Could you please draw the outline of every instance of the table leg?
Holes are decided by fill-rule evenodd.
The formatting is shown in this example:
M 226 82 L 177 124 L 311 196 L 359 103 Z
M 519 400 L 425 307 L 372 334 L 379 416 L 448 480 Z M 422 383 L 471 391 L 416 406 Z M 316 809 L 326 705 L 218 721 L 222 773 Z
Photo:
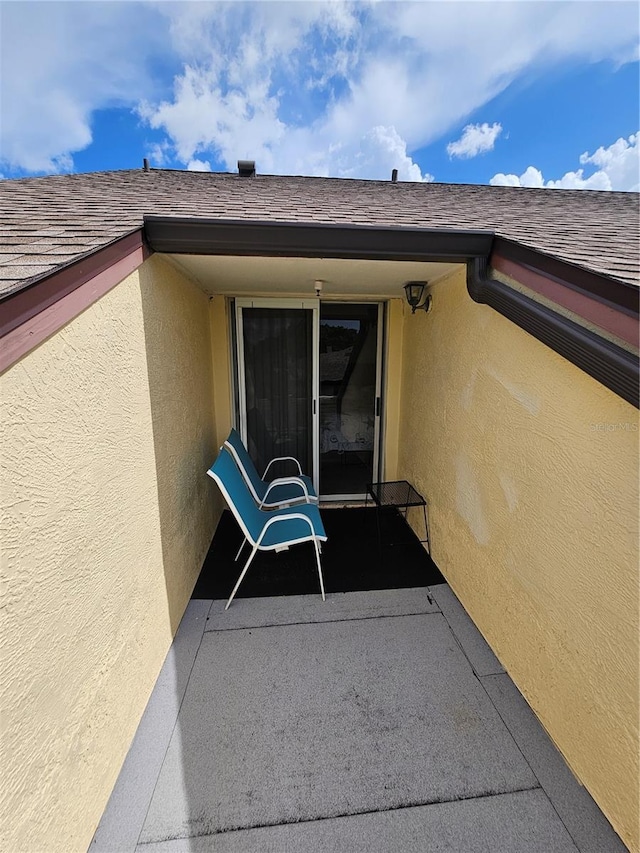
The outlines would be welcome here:
M 376 513 L 377 533 L 378 539 L 379 559 L 379 563 L 382 567 L 382 549 L 381 538 L 380 515 L 380 505 L 376 501 Z
M 430 539 L 428 525 L 426 509 L 426 504 L 423 504 L 423 511 L 425 527 L 425 532 L 427 548 L 427 551 L 430 555 Z

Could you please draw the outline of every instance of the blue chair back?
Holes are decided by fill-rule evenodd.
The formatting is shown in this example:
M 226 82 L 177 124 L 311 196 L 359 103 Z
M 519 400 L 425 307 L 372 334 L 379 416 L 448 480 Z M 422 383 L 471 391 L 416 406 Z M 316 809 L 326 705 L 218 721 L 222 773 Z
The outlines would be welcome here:
M 259 510 L 236 464 L 229 451 L 223 445 L 216 460 L 208 471 L 218 483 L 237 521 L 248 539 L 255 544 L 264 525 L 265 513 Z
M 238 432 L 233 427 L 226 441 L 226 442 L 231 445 L 236 453 L 245 472 L 259 500 L 262 500 L 266 491 L 265 484 L 261 479 L 249 454 Z

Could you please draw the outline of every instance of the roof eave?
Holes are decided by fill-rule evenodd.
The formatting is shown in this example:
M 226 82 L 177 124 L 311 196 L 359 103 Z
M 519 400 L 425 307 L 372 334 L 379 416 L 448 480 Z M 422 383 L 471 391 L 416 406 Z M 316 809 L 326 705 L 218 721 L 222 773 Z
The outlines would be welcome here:
M 318 257 L 329 258 L 442 262 L 464 262 L 475 257 L 486 257 L 490 254 L 494 239 L 494 232 L 481 230 L 436 229 L 325 223 L 278 222 L 253 220 L 228 220 L 146 215 L 143 220 L 146 242 L 153 250 L 166 253 L 274 257 Z

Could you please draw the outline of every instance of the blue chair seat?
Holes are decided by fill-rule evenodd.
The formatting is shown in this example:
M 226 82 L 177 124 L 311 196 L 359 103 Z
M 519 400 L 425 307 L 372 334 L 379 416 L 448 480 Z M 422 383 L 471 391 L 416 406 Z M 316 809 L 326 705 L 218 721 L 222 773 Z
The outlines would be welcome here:
M 273 549 L 281 546 L 284 540 L 289 544 L 295 544 L 315 538 L 325 542 L 327 538 L 317 506 L 313 505 L 303 508 L 305 517 L 312 523 L 312 529 L 310 529 L 308 521 L 300 519 L 300 507 L 291 507 L 275 511 L 279 520 L 268 527 L 260 541 L 259 548 L 265 550 Z

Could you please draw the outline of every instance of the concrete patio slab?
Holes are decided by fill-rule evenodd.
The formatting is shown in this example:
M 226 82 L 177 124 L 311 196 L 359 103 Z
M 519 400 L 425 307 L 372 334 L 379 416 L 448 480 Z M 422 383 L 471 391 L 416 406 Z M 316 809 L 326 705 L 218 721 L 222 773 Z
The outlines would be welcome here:
M 496 656 L 479 631 L 450 587 L 446 584 L 432 587 L 432 594 L 441 611 L 477 675 L 480 676 L 503 673 L 504 669 Z
M 89 849 L 93 853 L 126 853 L 135 849 L 173 730 L 202 638 L 211 601 L 192 600 L 186 610 L 157 680 L 116 784 Z
M 320 819 L 444 801 L 452 801 L 534 788 L 538 783 L 462 653 L 441 613 L 207 632 L 203 639 L 139 841 L 153 842 L 268 825 Z
M 416 807 L 308 822 L 223 833 L 219 835 L 179 839 L 172 841 L 139 845 L 136 853 L 311 853 L 317 851 L 324 853 L 443 853 L 575 853 L 577 849 L 543 792 L 539 789 L 457 802 Z
M 483 678 L 482 683 L 560 817 L 582 853 L 626 853 L 627 848 L 614 831 L 587 790 L 580 785 L 511 679 L 506 675 L 495 675 Z
M 623 853 L 624 847 L 586 790 L 579 785 L 507 674 L 475 675 L 494 665 L 471 621 L 451 592 L 441 588 L 338 594 L 324 605 L 318 595 L 279 599 L 240 599 L 223 615 L 223 602 L 196 600 L 189 605 L 91 846 L 91 852 L 146 853 L 288 851 L 424 851 L 544 853 Z M 515 752 L 515 772 L 504 772 Z M 504 762 L 495 764 L 495 756 L 505 749 Z M 438 612 L 434 598 L 439 598 L 445 614 Z
M 207 631 L 304 623 L 374 618 L 383 616 L 409 615 L 438 612 L 439 608 L 427 587 L 392 590 L 327 594 L 325 602 L 320 596 L 305 595 L 280 597 L 234 599 L 228 611 L 224 610 L 226 600 L 214 600 L 209 615 L 205 630 Z

